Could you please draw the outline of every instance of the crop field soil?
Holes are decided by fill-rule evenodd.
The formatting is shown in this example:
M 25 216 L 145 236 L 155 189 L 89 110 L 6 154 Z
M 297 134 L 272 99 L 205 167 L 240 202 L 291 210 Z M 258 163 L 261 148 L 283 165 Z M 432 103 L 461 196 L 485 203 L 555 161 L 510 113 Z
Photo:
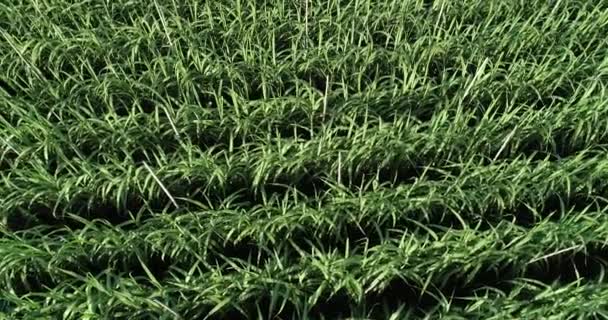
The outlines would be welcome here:
M 608 83 L 608 1 L 562 0 L 405 0 L 383 1 L 361 0 L 2 0 L 0 12 L 0 319 L 608 319 Z

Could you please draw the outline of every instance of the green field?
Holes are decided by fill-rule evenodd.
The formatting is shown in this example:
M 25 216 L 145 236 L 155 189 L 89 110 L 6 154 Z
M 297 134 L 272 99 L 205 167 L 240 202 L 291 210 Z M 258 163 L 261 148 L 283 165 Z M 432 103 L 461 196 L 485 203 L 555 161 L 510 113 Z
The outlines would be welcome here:
M 608 319 L 608 92 L 608 0 L 396 0 L 392 1 L 348 0 L 1 0 L 0 9 L 0 319 L 532 319 Z

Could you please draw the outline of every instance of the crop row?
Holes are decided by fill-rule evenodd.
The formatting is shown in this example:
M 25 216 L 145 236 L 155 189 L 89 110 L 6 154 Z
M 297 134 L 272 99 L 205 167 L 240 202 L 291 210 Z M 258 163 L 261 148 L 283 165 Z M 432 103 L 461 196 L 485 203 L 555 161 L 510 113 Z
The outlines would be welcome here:
M 125 274 L 114 273 L 93 277 L 71 271 L 69 261 L 55 265 L 58 257 L 66 257 L 78 252 L 83 253 L 83 247 L 76 243 L 44 242 L 45 246 L 37 248 L 31 244 L 2 238 L 3 260 L 0 268 L 6 280 L 20 279 L 18 273 L 27 271 L 21 268 L 44 270 L 61 281 L 50 291 L 41 294 L 31 293 L 22 298 L 41 314 L 50 315 L 66 311 L 68 318 L 88 312 L 118 315 L 124 312 L 152 312 L 158 315 L 171 313 L 184 315 L 203 314 L 213 308 L 220 310 L 237 309 L 244 302 L 270 294 L 277 304 L 284 300 L 302 310 L 317 303 L 320 298 L 326 299 L 343 292 L 354 301 L 361 301 L 366 294 L 381 291 L 395 280 L 403 281 L 422 291 L 436 291 L 451 277 L 461 277 L 464 284 L 468 284 L 482 270 L 499 270 L 511 266 L 514 276 L 525 276 L 527 271 L 552 256 L 582 252 L 589 246 L 603 247 L 608 236 L 604 212 L 582 212 L 551 222 L 546 221 L 531 228 L 522 228 L 507 222 L 499 223 L 493 230 L 479 231 L 468 229 L 447 231 L 443 234 L 420 237 L 405 234 L 400 238 L 388 239 L 373 247 L 350 251 L 348 246 L 339 250 L 314 247 L 308 252 L 302 251 L 295 262 L 287 260 L 277 249 L 268 248 L 272 253 L 269 261 L 260 267 L 230 259 L 226 263 L 227 269 L 207 268 L 200 262 L 189 265 L 188 269 L 172 269 L 166 278 L 156 279 L 141 259 L 148 281 L 144 283 Z M 271 294 L 266 289 L 272 288 Z

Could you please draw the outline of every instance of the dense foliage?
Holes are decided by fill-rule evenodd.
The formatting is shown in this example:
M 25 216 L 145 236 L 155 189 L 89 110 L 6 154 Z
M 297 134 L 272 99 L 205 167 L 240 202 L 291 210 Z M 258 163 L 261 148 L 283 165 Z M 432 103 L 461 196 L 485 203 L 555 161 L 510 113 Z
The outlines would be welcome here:
M 5 0 L 0 3 L 0 314 L 7 319 L 316 319 L 357 318 L 535 319 L 608 318 L 608 283 L 604 277 L 608 247 L 608 2 L 579 0 L 434 0 L 249 0 L 187 1 L 167 0 Z

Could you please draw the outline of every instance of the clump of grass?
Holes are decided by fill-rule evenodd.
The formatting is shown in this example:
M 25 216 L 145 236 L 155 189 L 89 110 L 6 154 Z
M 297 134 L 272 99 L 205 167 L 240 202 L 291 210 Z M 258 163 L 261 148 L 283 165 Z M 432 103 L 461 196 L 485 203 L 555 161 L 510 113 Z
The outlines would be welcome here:
M 603 4 L 577 0 L 512 2 L 496 1 L 302 1 L 131 1 L 103 2 L 53 0 L 48 2 L 22 1 L 0 5 L 0 256 L 0 314 L 9 319 L 206 319 L 225 318 L 280 319 L 524 318 L 607 318 L 605 278 L 608 146 L 607 105 L 608 8 Z

